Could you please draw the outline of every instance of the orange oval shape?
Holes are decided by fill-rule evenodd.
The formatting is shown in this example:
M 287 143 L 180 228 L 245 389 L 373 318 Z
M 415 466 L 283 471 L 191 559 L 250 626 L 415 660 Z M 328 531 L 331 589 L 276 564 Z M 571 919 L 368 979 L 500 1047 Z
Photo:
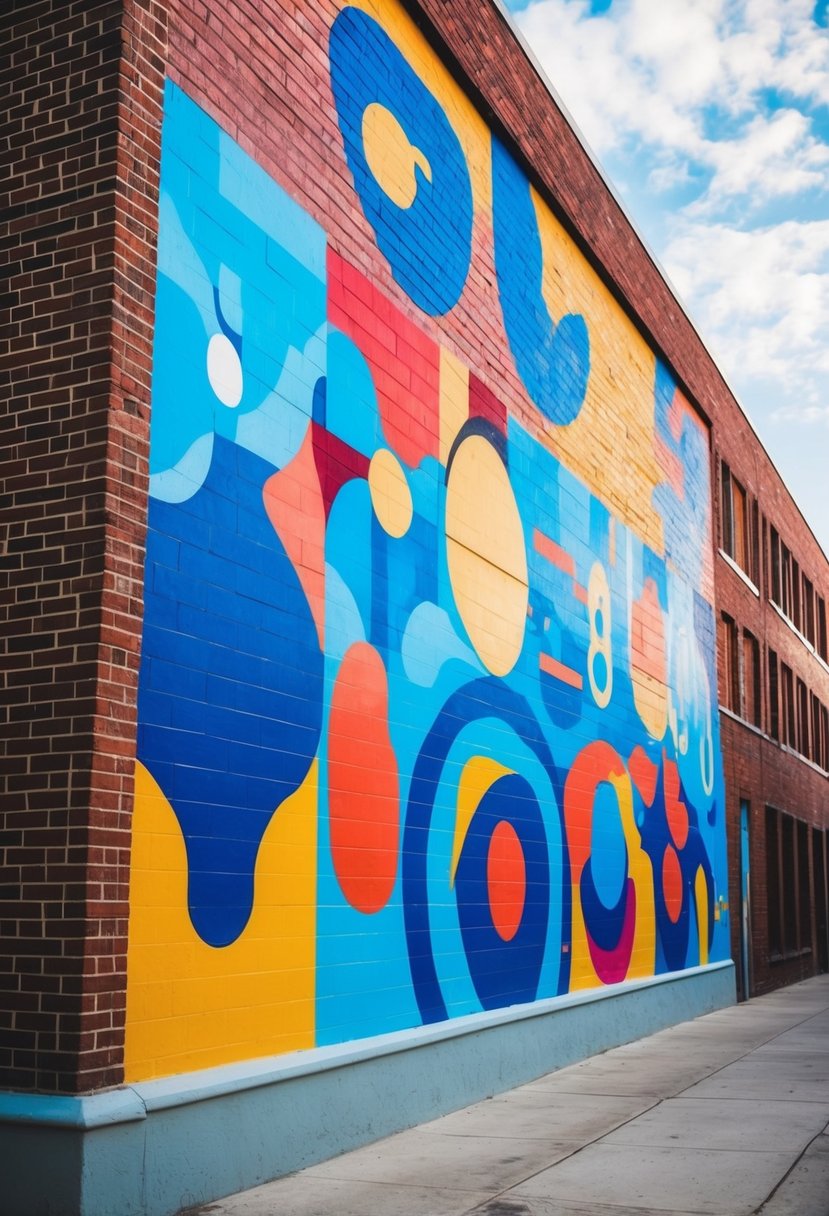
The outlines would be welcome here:
M 526 888 L 526 864 L 521 843 L 512 825 L 504 820 L 496 825 L 490 841 L 487 859 L 487 882 L 492 920 L 497 933 L 505 941 L 510 941 L 518 931 L 525 906 Z
M 665 904 L 668 915 L 672 923 L 676 924 L 680 916 L 683 900 L 683 882 L 680 864 L 676 851 L 672 846 L 667 845 L 663 856 L 662 871 L 662 881 Z
M 346 900 L 356 909 L 367 914 L 377 912 L 389 901 L 397 874 L 400 825 L 398 767 L 388 728 L 388 688 L 385 668 L 380 654 L 368 643 L 356 643 L 346 652 L 335 680 L 331 703 L 328 746 L 328 787 L 330 842 L 334 870 Z

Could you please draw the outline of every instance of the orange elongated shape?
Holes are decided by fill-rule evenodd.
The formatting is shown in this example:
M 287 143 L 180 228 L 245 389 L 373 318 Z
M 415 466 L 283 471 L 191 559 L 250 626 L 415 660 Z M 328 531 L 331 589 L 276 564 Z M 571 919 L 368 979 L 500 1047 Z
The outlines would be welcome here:
M 330 844 L 335 874 L 345 897 L 353 908 L 368 914 L 379 911 L 389 900 L 397 877 L 400 825 L 399 783 L 397 761 L 389 734 L 387 676 L 381 655 L 371 646 L 362 642 L 352 645 L 345 654 L 334 684 L 329 722 L 328 785 Z

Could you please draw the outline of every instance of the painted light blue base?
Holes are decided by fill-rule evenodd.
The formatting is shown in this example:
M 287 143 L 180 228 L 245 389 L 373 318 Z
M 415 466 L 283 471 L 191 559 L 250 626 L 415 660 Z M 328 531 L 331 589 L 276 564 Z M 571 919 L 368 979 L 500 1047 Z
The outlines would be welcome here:
M 730 962 L 468 1018 L 343 1046 L 202 1071 L 78 1098 L 0 1093 L 0 1173 L 3 1216 L 163 1216 L 267 1181 L 511 1088 L 587 1056 L 735 1002 L 735 969 Z

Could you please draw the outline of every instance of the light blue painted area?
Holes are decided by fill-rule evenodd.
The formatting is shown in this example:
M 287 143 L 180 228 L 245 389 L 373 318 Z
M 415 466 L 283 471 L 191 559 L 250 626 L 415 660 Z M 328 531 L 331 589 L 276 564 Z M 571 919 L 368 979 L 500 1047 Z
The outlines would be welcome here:
M 144 1119 L 146 1115 L 145 1105 L 133 1088 L 125 1087 L 95 1094 L 78 1096 L 0 1092 L 0 1124 L 18 1124 L 60 1128 L 90 1130 L 98 1127 Z
M 266 393 L 259 408 L 238 418 L 235 435 L 239 444 L 281 468 L 288 464 L 299 449 L 307 432 L 309 422 L 313 415 L 313 402 L 315 386 L 319 378 L 325 375 L 326 361 L 327 326 L 323 326 L 308 339 L 303 351 L 291 346 L 287 349 L 284 362 L 272 391 Z
M 152 475 L 175 471 L 207 476 L 205 464 L 180 466 L 199 439 L 213 432 L 246 446 L 280 468 L 294 455 L 304 432 L 301 420 L 311 417 L 314 386 L 325 370 L 325 235 L 321 228 L 230 138 L 174 84 L 167 82 L 162 143 L 161 200 L 150 461 Z M 171 501 L 180 501 L 181 489 L 153 481 Z M 261 409 L 262 420 L 251 419 Z
M 296 1056 L 226 1066 L 135 1085 L 115 1092 L 123 1103 L 123 1119 L 112 1122 L 113 1092 L 66 1100 L 85 1114 L 55 1118 L 54 1100 L 39 1094 L 23 1099 L 36 1114 L 20 1123 L 18 1095 L 0 1095 L 0 1120 L 11 1110 L 9 1099 L 14 1098 L 13 1126 L 6 1125 L 0 1138 L 4 1216 L 27 1216 L 46 1210 L 53 1216 L 171 1216 L 184 1206 L 194 1206 L 305 1167 L 529 1081 L 592 1054 L 734 1003 L 734 966 L 729 962 L 683 973 L 456 1019 L 448 1023 L 383 1035 L 365 1042 L 318 1049 Z
M 608 908 L 613 907 L 621 896 L 626 874 L 626 850 L 624 833 L 619 812 L 618 798 L 614 789 L 609 783 L 604 783 L 598 788 L 593 814 L 590 860 L 592 877 L 601 902 Z
M 324 232 L 300 205 L 276 185 L 272 177 L 258 164 L 226 133 L 220 132 L 218 141 L 219 161 L 219 190 L 229 203 L 247 215 L 252 222 L 323 284 L 326 277 L 326 244 Z
M 750 847 L 750 803 L 741 799 L 740 806 L 740 886 L 741 908 L 740 960 L 742 984 L 742 999 L 747 1000 L 751 994 L 750 905 L 750 876 L 751 870 Z
M 370 458 L 382 443 L 382 430 L 379 417 L 377 396 L 370 370 L 365 358 L 352 340 L 333 327 L 329 332 L 327 356 L 328 360 L 324 422 L 327 430 L 357 451 Z
M 326 565 L 325 574 L 326 595 L 325 608 L 326 632 L 326 653 L 332 660 L 341 661 L 349 647 L 356 642 L 365 642 L 366 634 L 362 618 L 354 596 L 345 582 L 333 566 Z
M 371 541 L 372 533 L 373 509 L 367 482 L 356 478 L 343 486 L 335 500 L 328 519 L 325 554 L 326 564 L 336 570 L 342 583 L 347 587 L 359 613 L 362 637 L 370 639 L 372 615 L 373 554 Z M 352 641 L 361 640 L 355 636 Z
M 452 659 L 462 661 L 473 673 L 482 674 L 483 669 L 472 649 L 459 638 L 446 611 L 435 604 L 423 601 L 411 612 L 406 625 L 401 646 L 401 656 L 406 676 L 412 683 L 429 688 L 434 687 L 443 666 Z
M 213 447 L 213 434 L 209 433 L 197 439 L 173 467 L 150 475 L 150 496 L 165 502 L 174 503 L 184 502 L 197 492 L 206 479 L 212 459 Z

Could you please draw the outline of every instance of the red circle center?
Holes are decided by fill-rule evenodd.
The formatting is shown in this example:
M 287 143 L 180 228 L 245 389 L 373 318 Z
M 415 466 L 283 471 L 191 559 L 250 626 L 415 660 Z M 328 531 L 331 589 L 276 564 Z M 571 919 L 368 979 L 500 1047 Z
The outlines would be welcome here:
M 487 881 L 492 921 L 497 932 L 504 941 L 510 941 L 517 933 L 524 910 L 526 891 L 526 869 L 523 851 L 520 841 L 513 827 L 504 820 L 496 825 L 490 841 L 487 860 Z

